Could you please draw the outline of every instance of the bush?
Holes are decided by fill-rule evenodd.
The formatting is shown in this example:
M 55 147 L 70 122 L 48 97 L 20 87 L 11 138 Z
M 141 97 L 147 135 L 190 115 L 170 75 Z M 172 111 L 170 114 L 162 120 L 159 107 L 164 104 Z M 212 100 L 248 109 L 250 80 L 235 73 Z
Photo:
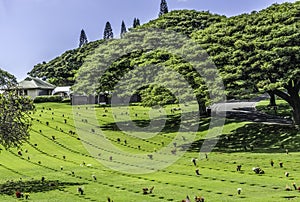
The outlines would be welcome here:
M 61 101 L 64 103 L 71 103 L 71 99 L 69 98 L 65 98 Z
M 64 99 L 60 96 L 38 96 L 34 99 L 34 103 L 38 103 L 49 102 L 60 102 Z

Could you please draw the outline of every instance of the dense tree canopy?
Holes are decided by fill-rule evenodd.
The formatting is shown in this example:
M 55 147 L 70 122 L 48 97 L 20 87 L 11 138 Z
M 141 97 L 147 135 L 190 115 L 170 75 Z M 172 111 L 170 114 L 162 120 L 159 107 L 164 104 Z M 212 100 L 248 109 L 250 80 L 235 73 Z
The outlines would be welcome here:
M 16 147 L 20 146 L 23 142 L 29 138 L 29 130 L 31 125 L 30 112 L 33 108 L 32 100 L 26 97 L 20 96 L 13 90 L 11 91 L 0 94 L 0 123 L 1 121 L 0 128 L 0 144 L 7 148 L 12 147 Z
M 163 105 L 184 100 L 188 102 L 193 100 L 198 102 L 200 107 L 200 112 L 204 112 L 206 104 L 213 100 L 219 98 L 218 93 L 222 96 L 222 89 L 219 80 L 216 80 L 217 74 L 216 70 L 207 57 L 206 52 L 184 35 L 173 32 L 160 32 L 156 30 L 144 30 L 127 34 L 122 40 L 117 40 L 109 41 L 95 50 L 95 54 L 90 56 L 78 73 L 77 82 L 73 88 L 75 93 L 93 94 L 107 91 L 114 92 L 121 98 L 127 97 L 137 92 L 142 96 L 142 104 L 149 106 L 158 105 Z M 220 87 L 213 90 L 213 86 Z
M 266 92 L 273 93 L 287 101 L 293 109 L 293 116 L 296 124 L 300 124 L 300 107 L 299 92 L 300 86 L 299 71 L 299 2 L 293 3 L 275 4 L 268 8 L 259 12 L 254 11 L 249 14 L 244 14 L 230 18 L 205 12 L 190 11 L 186 10 L 169 12 L 150 22 L 131 30 L 133 36 L 140 30 L 169 30 L 181 33 L 190 37 L 209 53 L 221 74 L 226 87 L 226 93 L 229 98 L 248 98 L 260 92 Z M 194 72 L 188 68 L 189 64 L 181 58 L 175 57 L 172 53 L 161 50 L 140 48 L 124 55 L 112 51 L 112 46 L 122 44 L 122 48 L 131 47 L 133 43 L 111 42 L 117 44 L 104 44 L 92 42 L 81 48 L 67 52 L 49 63 L 36 65 L 29 75 L 41 77 L 46 76 L 52 83 L 59 85 L 68 83 L 72 85 L 75 81 L 74 76 L 77 72 L 80 77 L 84 79 L 78 89 L 84 86 L 92 86 L 96 84 L 98 91 L 107 90 L 111 91 L 126 72 L 136 67 L 161 64 L 172 69 L 184 68 L 184 72 L 176 71 L 183 74 L 195 89 L 195 93 L 200 101 L 200 95 L 206 98 L 201 103 L 209 102 L 205 86 L 199 77 L 188 71 Z M 145 97 L 150 94 L 155 95 L 159 92 L 164 94 L 165 100 L 158 99 L 158 96 L 152 96 L 156 101 L 151 103 L 167 103 L 171 100 L 176 102 L 169 92 L 159 86 L 147 85 L 147 87 L 140 88 L 139 92 Z M 105 73 L 89 71 L 102 63 L 97 63 L 85 65 L 84 61 L 93 61 L 93 57 L 86 57 L 92 53 L 97 53 L 95 57 L 105 57 L 109 55 L 119 57 L 105 65 Z M 195 55 L 198 50 L 192 50 L 196 47 L 192 45 L 187 52 L 191 55 Z M 150 37 L 146 41 L 152 44 L 157 40 Z M 103 50 L 103 54 L 97 51 L 99 47 Z M 103 75 L 101 79 L 96 75 Z M 193 79 L 198 81 L 193 83 Z M 92 77 L 90 72 L 94 73 Z
M 178 99 L 174 94 L 174 89 L 176 89 L 176 94 L 179 94 L 187 100 L 192 100 L 193 92 L 187 90 L 181 87 L 185 85 L 183 80 L 177 77 L 176 72 L 185 74 L 185 79 L 188 80 L 189 74 L 197 74 L 197 72 L 193 72 L 190 64 L 170 53 L 160 50 L 155 50 L 151 51 L 137 51 L 126 55 L 117 60 L 109 67 L 99 81 L 102 85 L 97 89 L 102 92 L 109 91 L 114 91 L 117 85 L 119 88 L 117 94 L 122 97 L 128 97 L 135 93 L 141 96 L 142 104 L 145 106 L 164 105 L 174 103 L 178 103 Z M 200 98 L 207 98 L 203 91 L 198 91 L 203 94 L 197 96 Z M 191 79 L 189 85 L 197 86 Z M 137 90 L 133 92 L 128 89 L 134 89 Z M 143 85 L 136 87 L 137 83 Z M 167 89 L 167 87 L 171 88 L 173 92 Z M 206 100 L 202 100 L 204 104 Z
M 9 73 L 8 72 L 1 69 L 0 70 L 0 86 L 1 90 L 6 88 L 10 88 L 8 87 L 13 86 L 17 84 L 17 81 L 15 76 Z
M 238 96 L 249 95 L 249 93 L 266 92 L 270 91 L 288 102 L 292 108 L 294 120 L 296 124 L 300 124 L 300 100 L 299 96 L 300 82 L 300 60 L 299 53 L 300 35 L 299 31 L 300 25 L 299 21 L 300 13 L 300 2 L 294 3 L 286 3 L 279 5 L 275 4 L 268 8 L 257 13 L 246 14 L 230 18 L 228 20 L 217 23 L 204 30 L 193 34 L 193 36 L 208 52 L 213 57 L 214 61 L 222 72 L 229 96 Z
M 226 17 L 215 14 L 211 14 L 209 11 L 201 12 L 193 10 L 175 10 L 163 15 L 157 19 L 151 21 L 145 24 L 140 27 L 141 29 L 148 28 L 154 28 L 166 30 L 171 30 L 176 32 L 180 32 L 185 34 L 188 35 L 195 31 L 204 29 L 217 22 L 219 22 L 224 19 L 226 19 Z
M 104 41 L 102 39 L 97 41 L 91 42 L 79 48 L 73 50 L 69 50 L 52 60 L 47 63 L 45 62 L 35 65 L 34 67 L 28 74 L 33 77 L 46 78 L 48 82 L 58 86 L 70 86 L 74 84 L 75 80 L 75 75 L 84 62 L 87 56 Z
M 75 77 L 74 77 L 79 69 L 83 64 L 87 56 L 94 52 L 94 50 L 102 44 L 104 40 L 100 40 L 91 42 L 79 48 L 67 51 L 61 55 L 48 62 L 45 62 L 35 65 L 33 69 L 28 73 L 30 76 L 42 78 L 45 77 L 47 81 L 55 85 L 60 86 L 72 86 L 75 82 Z M 151 21 L 145 25 L 139 26 L 140 22 L 138 18 L 134 18 L 134 28 L 138 27 L 141 29 L 151 29 L 155 28 L 174 31 L 183 33 L 187 35 L 191 34 L 195 30 L 203 29 L 214 23 L 219 22 L 224 18 L 217 15 L 210 14 L 209 12 L 201 12 L 184 10 L 182 11 L 173 11 L 166 14 L 155 20 Z

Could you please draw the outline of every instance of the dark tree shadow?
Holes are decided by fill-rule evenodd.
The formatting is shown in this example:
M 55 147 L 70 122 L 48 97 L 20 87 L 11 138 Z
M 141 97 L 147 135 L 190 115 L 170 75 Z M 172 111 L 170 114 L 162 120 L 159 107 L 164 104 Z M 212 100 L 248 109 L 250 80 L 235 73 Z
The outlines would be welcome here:
M 263 122 L 268 123 L 288 124 L 292 124 L 293 122 L 291 118 L 290 117 L 286 117 L 273 114 L 269 114 L 259 111 L 257 111 L 253 108 L 249 108 L 246 107 L 242 108 L 234 108 L 234 110 L 226 112 L 226 118 L 231 119 L 233 119 L 243 121 Z
M 77 185 L 78 186 L 83 185 L 83 183 L 71 182 L 61 182 L 57 180 L 56 181 L 52 180 L 46 180 L 42 182 L 41 180 L 34 180 L 32 181 L 9 181 L 3 184 L 0 184 L 0 194 L 10 195 L 14 195 L 16 191 L 17 190 L 21 192 L 35 193 L 40 192 L 45 192 L 55 190 L 62 189 L 68 186 L 73 186 Z
M 239 152 L 243 151 L 256 152 L 281 152 L 287 149 L 290 151 L 298 151 L 300 146 L 300 132 L 292 126 L 288 125 L 270 124 L 255 123 L 251 123 L 237 129 L 228 135 L 221 135 L 218 140 L 218 142 L 214 148 L 214 151 L 229 152 Z M 204 141 L 203 139 L 192 142 L 190 145 L 184 145 L 188 151 L 199 152 L 201 148 Z
M 166 133 L 170 133 L 177 132 L 182 125 L 185 125 L 185 123 L 182 123 L 181 119 L 182 113 L 177 113 L 179 114 L 173 114 L 166 117 L 159 117 L 153 120 L 146 120 L 148 119 L 140 120 L 135 120 L 121 121 L 113 123 L 108 123 L 104 125 L 100 126 L 101 129 L 106 130 L 120 131 L 119 125 L 122 129 L 122 131 L 132 132 L 132 129 L 131 124 L 133 124 L 138 127 L 134 127 L 135 132 L 157 132 L 158 128 L 159 127 L 160 127 L 162 122 L 165 122 L 164 126 L 161 132 Z M 186 120 L 194 120 L 192 123 L 192 121 L 187 124 L 195 124 L 199 122 L 199 119 L 195 119 L 195 117 L 191 117 L 196 113 L 185 113 L 184 115 Z M 147 127 L 150 125 L 150 121 L 152 127 Z M 189 128 L 187 127 L 181 127 L 184 128 Z
M 211 117 L 198 117 L 195 112 L 191 113 L 181 113 L 168 115 L 167 117 L 159 117 L 152 121 L 151 126 L 153 127 L 145 128 L 150 125 L 150 120 L 134 120 L 106 123 L 99 127 L 103 130 L 111 131 L 116 131 L 137 132 L 157 132 L 159 128 L 155 126 L 160 126 L 160 122 L 165 122 L 164 127 L 159 131 L 164 134 L 178 132 L 179 130 L 182 132 L 192 132 L 196 131 L 200 132 L 205 131 L 209 129 L 210 125 Z M 243 121 L 231 119 L 226 119 L 225 124 L 229 124 L 235 122 L 235 123 Z M 131 122 L 138 127 L 132 128 L 131 126 Z M 196 128 L 191 129 L 191 125 L 198 127 Z M 184 116 L 185 122 L 180 119 Z M 123 127 L 120 130 L 119 126 Z

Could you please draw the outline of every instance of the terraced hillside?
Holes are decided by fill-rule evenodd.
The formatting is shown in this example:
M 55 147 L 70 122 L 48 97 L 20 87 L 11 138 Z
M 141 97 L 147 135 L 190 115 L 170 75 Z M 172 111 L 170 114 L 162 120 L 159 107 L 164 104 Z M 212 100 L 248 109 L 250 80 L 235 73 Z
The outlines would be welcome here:
M 52 103 L 50 104 L 37 104 L 37 110 L 33 115 L 33 124 L 30 141 L 19 149 L 1 150 L 0 157 L 0 201 L 18 201 L 26 198 L 17 199 L 15 195 L 16 190 L 30 194 L 29 201 L 108 201 L 108 197 L 114 201 L 142 201 L 146 202 L 169 201 L 180 201 L 186 197 L 203 196 L 208 201 L 284 201 L 299 198 L 300 193 L 293 188 L 292 183 L 300 184 L 299 154 L 296 150 L 300 135 L 288 126 L 260 125 L 252 123 L 227 120 L 223 130 L 223 134 L 214 152 L 208 154 L 206 158 L 199 155 L 198 151 L 202 141 L 207 132 L 209 119 L 202 119 L 195 141 L 189 142 L 189 130 L 184 130 L 178 135 L 178 128 L 181 123 L 181 111 L 171 112 L 171 106 L 166 108 L 167 117 L 165 126 L 162 131 L 154 136 L 150 131 L 131 131 L 119 130 L 114 116 L 122 116 L 126 113 L 123 107 L 115 107 L 113 116 L 110 108 L 94 107 L 99 123 L 91 122 L 93 106 L 79 106 L 81 112 L 77 111 L 67 104 Z M 129 161 L 124 163 L 124 159 L 130 159 L 131 155 L 140 154 L 141 161 L 155 150 L 159 150 L 169 144 L 173 144 L 178 137 L 185 139 L 187 145 L 191 143 L 191 148 L 174 163 L 153 173 L 141 174 L 135 174 L 131 172 L 120 172 L 103 165 L 116 165 L 136 168 L 137 166 Z M 131 120 L 140 127 L 146 127 L 150 124 L 149 115 L 150 109 L 138 106 L 130 106 Z M 95 142 L 86 140 L 78 134 L 94 135 L 101 129 L 104 133 L 106 139 L 116 147 L 118 152 L 101 147 Z M 173 152 L 163 154 L 163 158 L 158 159 L 154 154 L 152 161 L 154 165 L 178 155 L 182 147 L 175 144 Z M 261 167 L 266 174 L 256 174 L 252 171 L 252 167 Z M 91 155 L 85 146 L 101 152 L 96 156 Z M 159 111 L 150 118 L 163 121 Z M 152 193 L 144 194 L 142 189 L 154 187 Z M 140 138 L 133 134 L 143 132 L 146 138 Z M 78 187 L 83 187 L 83 194 L 77 191 Z M 198 158 L 195 166 L 190 159 Z M 237 165 L 242 165 L 241 171 L 236 171 Z M 292 191 L 285 191 L 287 186 L 291 187 Z M 237 194 L 238 187 L 242 189 L 241 194 Z M 270 165 L 270 160 L 274 160 L 274 167 Z M 283 167 L 279 167 L 279 162 L 283 162 Z M 247 143 L 245 149 L 241 142 Z M 285 177 L 285 172 L 289 172 L 289 176 Z M 147 165 L 140 164 L 141 169 Z M 199 175 L 195 172 L 199 168 Z

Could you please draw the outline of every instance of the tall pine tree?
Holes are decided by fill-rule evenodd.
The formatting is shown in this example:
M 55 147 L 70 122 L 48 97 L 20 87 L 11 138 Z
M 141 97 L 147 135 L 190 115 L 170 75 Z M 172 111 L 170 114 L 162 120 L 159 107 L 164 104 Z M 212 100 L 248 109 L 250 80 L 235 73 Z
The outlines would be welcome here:
M 121 39 L 123 36 L 127 31 L 126 26 L 123 20 L 121 26 L 121 31 L 120 35 Z
M 160 9 L 159 16 L 163 15 L 164 14 L 168 13 L 168 8 L 166 0 L 161 0 Z
M 84 30 L 82 28 L 80 36 L 79 48 L 80 47 L 84 46 L 83 45 L 88 43 L 88 40 Z
M 136 27 L 140 26 L 140 21 L 138 17 L 136 20 Z
M 139 26 L 140 26 L 140 20 L 138 18 L 134 18 L 133 24 L 133 28 L 135 28 Z
M 112 39 L 113 37 L 113 33 L 112 28 L 110 22 L 107 22 L 105 27 L 104 32 L 103 39 Z

